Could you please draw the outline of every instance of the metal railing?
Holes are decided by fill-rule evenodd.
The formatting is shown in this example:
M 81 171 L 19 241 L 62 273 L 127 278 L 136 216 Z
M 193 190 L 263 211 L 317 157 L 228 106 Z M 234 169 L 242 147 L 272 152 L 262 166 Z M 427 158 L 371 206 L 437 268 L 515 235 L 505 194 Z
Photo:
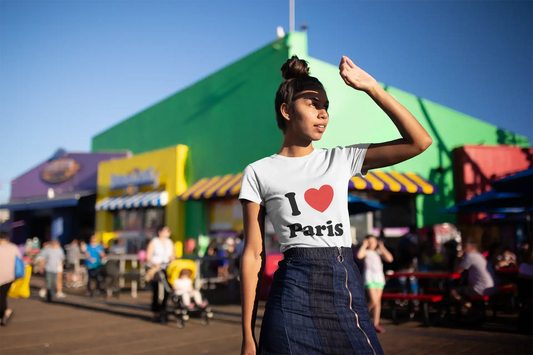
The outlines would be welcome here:
M 209 286 L 227 282 L 231 280 L 239 280 L 238 268 L 235 268 L 236 258 L 232 257 L 189 257 L 184 259 L 194 261 L 196 265 L 195 282 L 195 287 L 199 289 L 206 285 Z M 146 285 L 145 277 L 146 273 L 147 265 L 146 261 L 140 261 L 137 254 L 125 254 L 121 255 L 107 254 L 104 260 L 114 260 L 119 261 L 119 273 L 118 282 L 120 288 L 124 288 L 126 284 L 126 279 L 129 279 L 131 283 L 131 297 L 136 298 L 138 293 L 138 289 L 144 289 Z M 85 255 L 81 255 L 74 261 L 74 273 L 78 275 L 82 275 L 82 280 L 87 281 L 87 272 L 86 268 L 81 266 L 82 261 L 86 259 Z M 131 272 L 127 273 L 126 266 L 126 262 L 131 262 Z M 221 264 L 222 261 L 227 261 L 228 268 Z

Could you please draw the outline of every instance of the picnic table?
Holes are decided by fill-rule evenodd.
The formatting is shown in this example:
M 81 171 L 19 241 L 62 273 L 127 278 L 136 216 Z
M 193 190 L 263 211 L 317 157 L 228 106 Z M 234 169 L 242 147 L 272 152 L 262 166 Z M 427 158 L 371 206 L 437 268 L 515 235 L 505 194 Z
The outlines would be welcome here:
M 448 280 L 459 279 L 462 275 L 459 273 L 447 272 L 433 271 L 415 271 L 411 272 L 396 272 L 385 274 L 386 278 L 393 278 L 408 277 L 406 278 L 414 277 L 418 279 L 450 279 Z
M 518 275 L 519 273 L 519 268 L 517 267 L 507 267 L 503 268 L 499 268 L 494 271 L 498 274 L 505 274 Z
M 438 303 L 443 302 L 446 314 L 450 315 L 450 282 L 444 282 L 444 287 L 437 289 L 438 294 L 431 294 L 425 293 L 428 289 L 424 283 L 421 284 L 419 288 L 420 294 L 416 295 L 399 293 L 383 293 L 383 299 L 392 301 L 401 300 L 408 301 L 410 315 L 413 316 L 412 310 L 413 306 L 412 302 L 417 301 L 421 302 L 423 306 L 425 324 L 429 326 L 429 318 L 428 303 Z M 460 273 L 440 271 L 404 271 L 400 272 L 385 273 L 387 279 L 406 277 L 407 289 L 410 290 L 410 280 L 412 277 L 420 280 L 444 280 L 456 280 L 462 278 Z M 396 308 L 395 303 L 391 302 L 393 313 L 393 319 L 395 322 L 396 314 Z M 439 311 L 441 306 L 439 304 Z

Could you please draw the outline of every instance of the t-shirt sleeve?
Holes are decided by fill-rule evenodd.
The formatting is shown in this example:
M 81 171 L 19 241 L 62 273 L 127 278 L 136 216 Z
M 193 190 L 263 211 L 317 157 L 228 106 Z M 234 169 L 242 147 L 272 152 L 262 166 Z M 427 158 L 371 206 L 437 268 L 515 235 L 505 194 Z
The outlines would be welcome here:
M 464 255 L 459 267 L 465 270 L 468 270 L 472 265 L 472 258 L 467 254 Z
M 239 200 L 246 200 L 263 205 L 264 205 L 264 201 L 256 174 L 254 170 L 251 165 L 248 165 L 243 173 L 239 198 Z
M 363 177 L 366 175 L 366 171 L 361 171 L 366 154 L 367 151 L 370 144 L 368 143 L 362 143 L 360 144 L 356 144 L 344 147 L 345 156 L 345 160 L 346 159 L 350 169 L 350 174 L 353 178 L 353 176 L 358 176 Z

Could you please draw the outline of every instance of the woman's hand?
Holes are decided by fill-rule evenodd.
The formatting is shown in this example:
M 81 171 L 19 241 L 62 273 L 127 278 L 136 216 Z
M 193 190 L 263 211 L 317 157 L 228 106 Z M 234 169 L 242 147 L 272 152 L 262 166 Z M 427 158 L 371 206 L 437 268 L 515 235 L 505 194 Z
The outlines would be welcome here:
M 357 90 L 367 92 L 377 85 L 379 85 L 375 79 L 367 73 L 360 68 L 355 65 L 347 56 L 343 56 L 340 63 L 339 68 L 341 77 L 347 85 Z
M 242 344 L 241 351 L 241 355 L 256 355 L 257 347 L 254 340 L 252 339 L 249 340 L 245 339 Z

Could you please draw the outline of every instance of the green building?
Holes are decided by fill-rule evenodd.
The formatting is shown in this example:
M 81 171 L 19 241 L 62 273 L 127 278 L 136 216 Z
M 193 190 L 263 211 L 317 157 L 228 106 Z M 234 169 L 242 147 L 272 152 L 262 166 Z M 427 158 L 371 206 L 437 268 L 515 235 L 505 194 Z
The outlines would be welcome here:
M 189 147 L 185 171 L 187 186 L 194 186 L 197 181 L 227 175 L 224 182 L 232 180 L 230 174 L 239 174 L 249 163 L 279 151 L 283 137 L 275 122 L 274 97 L 277 89 L 282 80 L 280 66 L 294 54 L 308 61 L 312 75 L 320 79 L 327 91 L 330 102 L 330 121 L 326 135 L 314 146 L 328 148 L 362 142 L 380 142 L 400 138 L 399 133 L 388 117 L 366 94 L 347 87 L 339 77 L 338 66 L 307 56 L 307 34 L 294 32 L 271 43 L 97 135 L 92 140 L 92 152 L 121 150 L 125 149 L 137 154 L 180 144 Z M 452 149 L 460 146 L 482 144 L 488 145 L 507 144 L 530 147 L 527 138 L 502 130 L 495 126 L 393 87 L 380 84 L 416 117 L 433 138 L 434 143 L 426 152 L 411 160 L 382 170 L 385 184 L 391 176 L 398 177 L 401 184 L 403 173 L 413 172 L 436 187 L 433 193 L 419 193 L 412 200 L 418 226 L 455 221 L 455 215 L 437 213 L 439 209 L 453 205 L 455 201 Z M 186 238 L 207 232 L 210 211 L 203 200 L 184 201 Z M 214 189 L 225 185 L 220 180 Z

